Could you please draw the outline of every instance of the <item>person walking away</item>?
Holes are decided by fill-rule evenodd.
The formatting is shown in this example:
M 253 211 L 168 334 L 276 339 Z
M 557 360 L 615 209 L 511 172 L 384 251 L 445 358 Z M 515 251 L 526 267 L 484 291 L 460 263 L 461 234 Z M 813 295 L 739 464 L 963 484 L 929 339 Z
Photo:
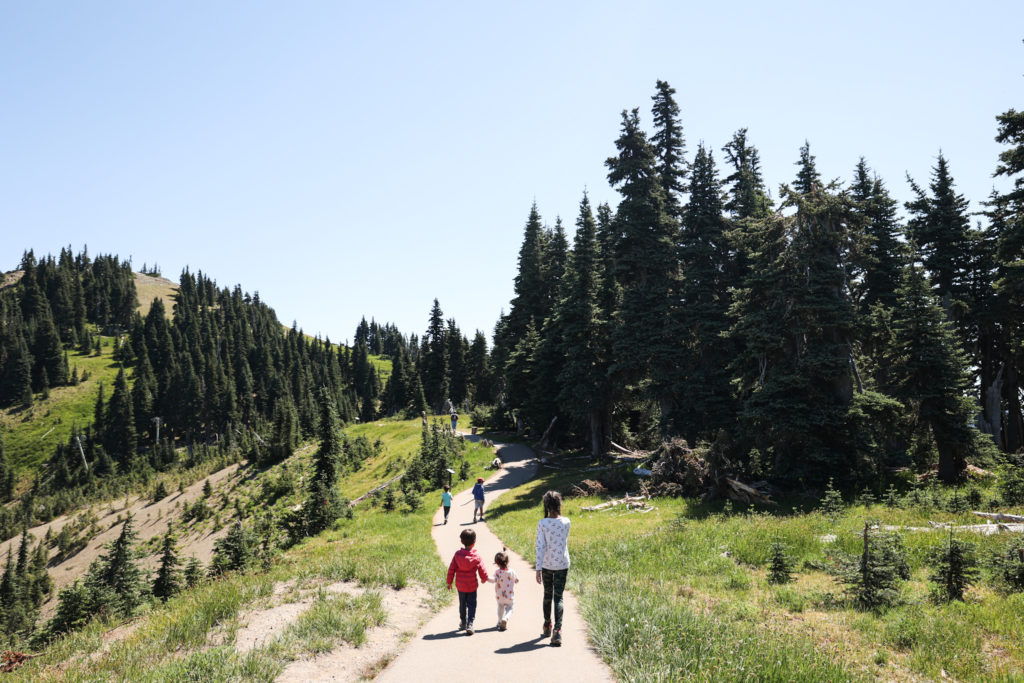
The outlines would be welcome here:
M 494 560 L 497 568 L 494 572 L 492 580 L 495 584 L 495 594 L 497 603 L 498 625 L 498 631 L 505 631 L 509 620 L 513 612 L 515 584 L 519 581 L 515 571 L 508 568 L 509 560 L 507 550 L 504 546 L 502 551 L 495 555 Z
M 570 520 L 561 515 L 562 497 L 557 491 L 547 491 L 542 500 L 545 516 L 538 524 L 536 540 L 536 581 L 543 584 L 543 637 L 551 636 L 551 646 L 558 646 L 562 644 L 561 628 L 564 608 L 563 595 L 570 558 L 568 550 L 568 539 L 570 528 Z M 554 607 L 554 620 L 553 631 L 551 618 L 552 606 Z
M 444 515 L 444 524 L 447 524 L 452 502 L 452 496 L 450 492 L 450 486 L 445 484 L 442 496 L 442 504 Z
M 484 521 L 484 506 L 485 496 L 483 482 L 484 482 L 483 478 L 478 478 L 476 484 L 472 490 L 474 498 L 474 505 L 473 522 L 475 523 L 479 514 L 479 521 Z
M 451 427 L 453 434 L 455 434 L 457 425 L 458 415 L 454 410 L 451 414 Z
M 460 630 L 465 630 L 467 635 L 474 635 L 474 622 L 477 600 L 477 590 L 479 586 L 477 574 L 482 582 L 487 582 L 489 577 L 481 557 L 474 548 L 476 540 L 476 533 L 471 529 L 464 529 L 459 536 L 464 547 L 455 552 L 448 569 L 447 578 L 447 587 L 450 591 L 454 580 L 459 596 Z

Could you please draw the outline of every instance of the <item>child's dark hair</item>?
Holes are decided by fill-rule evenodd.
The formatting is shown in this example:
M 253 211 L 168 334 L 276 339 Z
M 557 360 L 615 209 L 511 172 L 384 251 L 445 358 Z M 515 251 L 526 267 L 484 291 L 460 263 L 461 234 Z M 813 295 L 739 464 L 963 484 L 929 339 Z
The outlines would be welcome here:
M 451 487 L 448 485 L 444 485 L 444 490 L 445 492 L 449 492 Z
M 545 517 L 556 517 L 561 516 L 562 497 L 560 493 L 556 491 L 550 490 L 544 494 L 542 501 L 545 514 Z
M 474 530 L 470 529 L 464 529 L 460 535 L 460 539 L 463 545 L 468 548 L 474 545 L 476 540 L 476 534 Z
M 494 562 L 502 569 L 507 569 L 509 561 L 509 558 L 507 552 L 507 548 L 503 546 L 502 551 L 497 553 L 494 558 Z

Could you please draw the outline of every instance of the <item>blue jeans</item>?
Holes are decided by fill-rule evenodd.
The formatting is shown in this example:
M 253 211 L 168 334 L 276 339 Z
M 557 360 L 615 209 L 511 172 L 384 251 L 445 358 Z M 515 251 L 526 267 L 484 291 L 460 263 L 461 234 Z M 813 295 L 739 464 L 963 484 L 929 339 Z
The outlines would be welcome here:
M 473 623 L 475 616 L 477 601 L 477 591 L 468 592 L 458 591 L 459 599 L 459 613 L 461 622 L 468 625 Z
M 543 608 L 545 623 L 551 623 L 552 602 L 554 607 L 554 629 L 561 630 L 564 607 L 563 602 L 563 593 L 567 576 L 567 569 L 556 570 L 542 569 L 543 593 Z

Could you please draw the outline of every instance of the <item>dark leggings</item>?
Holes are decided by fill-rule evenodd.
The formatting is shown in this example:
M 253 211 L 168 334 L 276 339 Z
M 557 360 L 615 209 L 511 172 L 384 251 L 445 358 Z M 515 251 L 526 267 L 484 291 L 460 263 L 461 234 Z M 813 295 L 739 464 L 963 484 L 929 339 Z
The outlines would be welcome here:
M 552 602 L 554 602 L 554 629 L 561 629 L 563 613 L 563 595 L 567 574 L 567 569 L 555 570 L 542 569 L 542 576 L 544 593 L 543 598 L 543 611 L 546 624 L 551 622 L 551 614 Z
M 458 591 L 459 597 L 459 610 L 460 620 L 467 625 L 473 623 L 475 616 L 477 601 L 477 591 L 468 592 Z

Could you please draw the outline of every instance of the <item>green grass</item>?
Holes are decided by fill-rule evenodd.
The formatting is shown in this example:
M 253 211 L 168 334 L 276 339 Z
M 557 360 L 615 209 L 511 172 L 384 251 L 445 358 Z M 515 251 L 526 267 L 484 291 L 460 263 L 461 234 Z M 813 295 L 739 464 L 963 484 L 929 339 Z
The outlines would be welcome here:
M 355 499 L 403 471 L 410 458 L 420 449 L 422 423 L 420 419 L 408 420 L 385 418 L 372 423 L 349 426 L 344 431 L 352 439 L 363 435 L 372 442 L 379 438 L 384 446 L 379 455 L 364 462 L 359 470 L 346 476 L 340 487 L 342 494 L 350 499 Z M 466 457 L 471 467 L 470 482 L 484 473 L 484 466 L 493 459 L 493 452 L 476 443 L 467 442 Z M 460 487 L 457 473 L 453 482 L 455 488 Z M 446 419 L 446 415 L 429 419 Z M 437 493 L 438 501 L 441 493 Z
M 592 498 L 566 500 L 564 510 L 573 522 L 569 587 L 577 594 L 594 643 L 621 680 L 828 680 L 940 678 L 943 670 L 958 680 L 1023 680 L 1024 660 L 1024 595 L 1000 596 L 984 585 L 970 591 L 967 603 L 940 605 L 929 601 L 927 553 L 949 537 L 944 533 L 903 532 L 913 576 L 904 589 L 904 603 L 880 613 L 858 611 L 845 602 L 843 587 L 821 569 L 835 552 L 858 553 L 865 518 L 902 526 L 927 526 L 929 519 L 976 524 L 977 518 L 924 508 L 909 510 L 851 506 L 835 522 L 817 512 L 741 511 L 679 499 L 658 499 L 652 502 L 658 509 L 651 513 L 585 512 L 580 508 L 602 501 Z M 536 523 L 541 514 L 540 499 L 544 491 L 590 476 L 562 471 L 525 485 L 500 498 L 489 510 L 489 525 L 513 548 L 532 561 Z M 765 577 L 772 542 L 783 541 L 798 564 L 795 583 L 771 587 Z M 980 557 L 1005 542 L 1005 537 L 963 534 L 978 546 Z M 822 543 L 824 534 L 837 534 L 835 543 Z
M 68 440 L 76 424 L 80 429 L 92 424 L 95 404 L 100 382 L 104 384 L 105 399 L 109 400 L 118 371 L 118 364 L 112 360 L 112 337 L 102 337 L 102 356 L 69 352 L 68 359 L 69 368 L 77 368 L 79 376 L 88 371 L 89 379 L 74 386 L 50 388 L 50 398 L 43 399 L 41 394 L 35 394 L 33 405 L 27 409 L 19 406 L 0 410 L 0 426 L 3 430 L 5 451 L 9 460 L 22 476 L 33 472 L 52 455 L 57 444 Z

